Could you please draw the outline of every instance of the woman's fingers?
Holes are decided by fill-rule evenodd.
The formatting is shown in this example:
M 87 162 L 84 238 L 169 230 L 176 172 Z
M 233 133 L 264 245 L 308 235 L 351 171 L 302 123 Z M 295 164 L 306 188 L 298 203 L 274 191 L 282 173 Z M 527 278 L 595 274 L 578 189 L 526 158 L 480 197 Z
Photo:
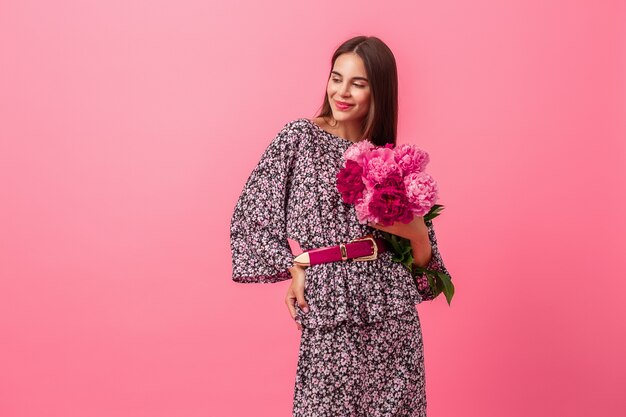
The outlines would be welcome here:
M 304 297 L 304 288 L 298 288 L 296 291 L 296 295 L 298 304 L 302 310 L 307 314 L 309 310 L 308 305 Z
M 308 313 L 309 310 L 308 305 L 304 297 L 304 288 L 302 287 L 303 288 L 298 288 L 296 291 L 297 300 L 298 304 L 300 307 L 304 312 L 304 313 Z M 298 329 L 302 331 L 302 326 L 298 323 L 297 322 Z
M 299 306 L 305 313 L 308 312 L 308 304 L 304 297 L 304 291 L 306 274 L 304 269 L 300 268 L 295 278 L 292 282 L 292 287 L 296 297 Z
M 291 316 L 294 320 L 297 318 L 297 312 L 295 306 L 297 300 L 293 292 L 293 289 L 290 287 L 286 298 L 285 301 Z M 299 324 L 296 320 L 296 327 L 300 330 L 302 330 L 300 323 Z
M 292 282 L 289 288 L 285 301 L 292 317 L 295 321 L 298 318 L 297 314 L 296 303 L 299 308 L 306 313 L 310 310 L 304 296 L 305 272 L 303 268 L 299 267 L 289 268 L 292 275 Z M 299 330 L 303 330 L 301 324 L 296 321 L 296 325 Z
M 288 297 L 286 300 L 290 313 L 295 321 L 296 319 L 296 325 L 299 330 L 302 330 L 302 326 L 297 320 L 298 316 L 297 307 L 298 307 L 306 313 L 308 310 L 308 306 L 305 299 L 303 294 L 304 292 L 303 288 L 297 285 L 293 285 L 289 288 Z
M 295 319 L 297 315 L 296 309 L 294 303 L 295 305 L 296 298 L 292 296 L 292 294 L 291 290 L 288 290 L 287 297 L 286 295 L 285 302 L 286 304 L 291 316 Z

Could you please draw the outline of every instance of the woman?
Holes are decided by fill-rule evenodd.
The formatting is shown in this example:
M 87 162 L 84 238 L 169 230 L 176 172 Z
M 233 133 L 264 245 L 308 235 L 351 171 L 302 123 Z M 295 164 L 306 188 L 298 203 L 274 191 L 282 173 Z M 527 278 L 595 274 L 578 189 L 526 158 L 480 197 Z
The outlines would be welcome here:
M 338 261 L 320 263 L 307 267 L 296 264 L 286 237 L 296 240 L 304 251 L 331 247 L 336 248 L 369 235 L 378 240 L 383 230 L 410 239 L 416 264 L 448 274 L 439 252 L 432 223 L 417 217 L 409 224 L 396 223 L 388 227 L 372 224 L 359 224 L 353 205 L 345 204 L 336 188 L 336 175 L 343 165 L 343 153 L 350 145 L 366 139 L 377 145 L 396 142 L 397 110 L 397 74 L 394 56 L 388 47 L 377 37 L 358 36 L 343 43 L 334 53 L 322 110 L 315 119 L 301 118 L 288 122 L 272 141 L 248 179 L 236 205 L 231 222 L 231 247 L 233 258 L 233 280 L 237 282 L 269 283 L 292 279 L 286 298 L 287 307 L 302 333 L 295 382 L 293 417 L 336 416 L 426 416 L 426 398 L 422 333 L 415 304 L 432 299 L 425 276 L 414 279 L 404 266 L 391 260 L 391 251 L 382 251 L 374 259 L 360 260 L 348 254 Z

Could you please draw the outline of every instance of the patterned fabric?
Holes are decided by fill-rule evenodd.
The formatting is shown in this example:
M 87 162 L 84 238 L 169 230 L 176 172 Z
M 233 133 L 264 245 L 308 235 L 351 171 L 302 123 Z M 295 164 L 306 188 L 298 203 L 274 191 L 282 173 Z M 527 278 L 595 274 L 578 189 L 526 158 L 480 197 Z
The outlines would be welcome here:
M 422 332 L 417 312 L 413 309 L 395 318 L 362 326 L 347 322 L 335 327 L 303 328 L 293 398 L 293 417 L 422 417 L 426 416 L 426 395 Z
M 346 242 L 370 233 L 377 237 L 382 237 L 379 230 L 358 222 L 354 206 L 344 203 L 336 187 L 336 175 L 343 165 L 343 153 L 353 142 L 327 132 L 308 118 L 300 118 L 287 123 L 272 140 L 249 177 L 234 208 L 230 228 L 232 260 L 232 280 L 242 283 L 274 283 L 292 278 L 288 270 L 294 257 L 286 237 L 296 240 L 304 250 Z M 309 313 L 304 313 L 297 304 L 297 320 L 305 327 L 333 326 L 346 321 L 361 324 L 377 322 L 399 316 L 415 308 L 415 304 L 432 299 L 425 276 L 415 280 L 401 264 L 391 261 L 391 252 L 385 252 L 373 261 L 349 261 L 320 264 L 305 268 L 305 298 L 309 305 Z M 448 273 L 439 252 L 432 222 L 426 222 L 433 251 L 428 267 Z

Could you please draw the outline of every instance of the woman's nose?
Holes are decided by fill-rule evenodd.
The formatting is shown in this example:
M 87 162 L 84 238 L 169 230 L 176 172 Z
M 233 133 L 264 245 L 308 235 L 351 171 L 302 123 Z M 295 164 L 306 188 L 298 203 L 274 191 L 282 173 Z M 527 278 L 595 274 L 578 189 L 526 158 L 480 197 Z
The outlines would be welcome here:
M 340 93 L 342 96 L 346 96 L 349 95 L 349 84 L 347 83 L 343 83 L 340 89 Z

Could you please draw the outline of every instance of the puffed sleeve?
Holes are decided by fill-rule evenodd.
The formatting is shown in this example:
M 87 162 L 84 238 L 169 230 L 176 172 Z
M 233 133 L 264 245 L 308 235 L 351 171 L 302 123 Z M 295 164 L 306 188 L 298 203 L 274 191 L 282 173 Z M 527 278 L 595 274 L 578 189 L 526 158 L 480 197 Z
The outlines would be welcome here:
M 294 256 L 291 251 L 287 238 L 286 225 L 286 206 L 291 174 L 295 163 L 296 151 L 295 139 L 296 132 L 289 123 L 284 126 L 267 147 L 257 165 L 249 176 L 235 206 L 230 225 L 230 242 L 232 257 L 232 278 L 235 282 L 246 283 L 274 283 L 292 278 L 288 268 L 292 266 Z
M 430 261 L 425 267 L 425 268 L 445 273 L 446 274 L 451 277 L 445 266 L 440 252 L 438 248 L 435 230 L 431 219 L 425 222 L 428 228 L 428 233 L 432 251 Z M 434 295 L 430 288 L 426 274 L 421 274 L 416 276 L 417 287 L 423 301 L 433 300 Z

